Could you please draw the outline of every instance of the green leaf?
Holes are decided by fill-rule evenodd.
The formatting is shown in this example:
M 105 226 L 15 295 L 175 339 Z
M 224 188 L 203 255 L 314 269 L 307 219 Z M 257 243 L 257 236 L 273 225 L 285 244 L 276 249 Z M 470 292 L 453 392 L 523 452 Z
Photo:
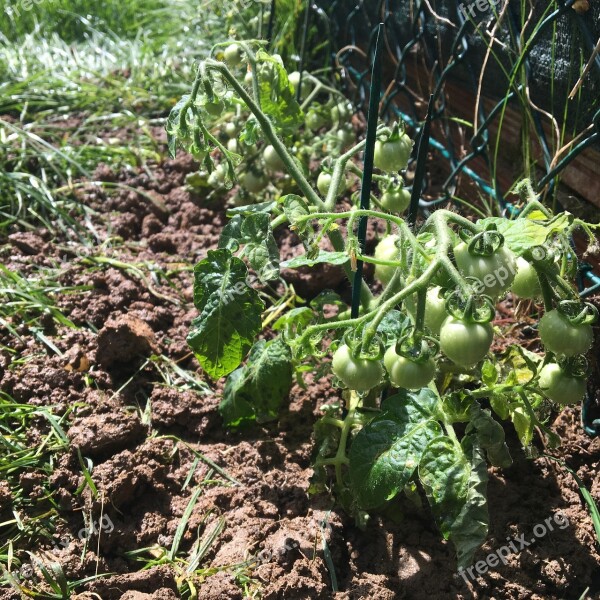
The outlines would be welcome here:
M 308 325 L 314 321 L 315 316 L 312 310 L 307 307 L 300 307 L 289 310 L 272 325 L 274 331 L 286 330 L 287 331 L 292 329 L 296 332 L 299 333 Z
M 535 423 L 524 404 L 514 403 L 509 409 L 509 414 L 521 442 L 525 447 L 529 446 L 532 442 L 534 427 Z
M 262 282 L 270 281 L 279 277 L 279 249 L 273 235 L 271 225 L 270 214 L 262 212 L 251 214 L 245 218 L 240 228 L 241 240 L 245 245 L 243 253 L 248 259 L 251 266 L 257 273 Z
M 310 222 L 306 221 L 302 223 L 298 223 L 298 220 L 303 217 L 310 215 L 310 209 L 307 200 L 295 194 L 288 194 L 281 199 L 284 213 L 292 227 L 293 226 L 300 234 L 308 227 L 310 227 Z
M 260 127 L 258 123 L 254 117 L 250 117 L 246 122 L 242 131 L 240 134 L 239 139 L 241 143 L 250 146 L 255 146 L 261 138 L 261 131 Z
M 243 218 L 241 215 L 235 215 L 223 228 L 219 237 L 218 248 L 224 248 L 229 250 L 236 253 L 239 248 L 242 236 L 241 229 Z
M 503 420 L 507 419 L 509 416 L 509 408 L 510 402 L 509 397 L 505 394 L 496 392 L 491 395 L 490 400 L 490 404 L 495 413 Z
M 186 105 L 189 99 L 190 95 L 188 94 L 181 97 L 181 98 L 170 111 L 165 127 L 167 134 L 167 141 L 169 154 L 171 158 L 175 158 L 178 144 L 178 141 L 190 136 L 187 132 L 181 131 L 180 122 L 180 116 L 182 108 Z
M 247 283 L 247 268 L 242 260 L 232 256 L 230 251 L 225 248 L 208 252 L 208 257 L 197 264 L 194 270 L 194 302 L 201 315 L 193 320 L 187 341 L 203 368 L 211 378 L 217 378 L 227 374 L 237 368 L 250 348 L 255 337 L 261 331 L 261 314 L 264 308 L 264 304 L 256 292 Z
M 487 360 L 483 364 L 481 370 L 481 375 L 483 383 L 487 386 L 491 387 L 497 382 L 498 378 L 498 372 L 495 363 Z
M 294 90 L 289 82 L 287 74 L 280 58 L 272 56 L 263 50 L 259 50 L 256 55 L 256 61 L 259 89 L 260 104 L 262 109 L 270 118 L 281 135 L 287 136 L 296 132 L 303 121 L 303 113 L 297 101 Z
M 256 203 L 244 206 L 234 207 L 227 209 L 226 216 L 230 218 L 236 215 L 242 215 L 246 216 L 255 213 L 262 213 L 260 212 L 270 213 L 277 204 L 275 201 L 266 201 L 264 202 Z
M 382 410 L 387 413 L 395 416 L 396 419 L 404 420 L 407 411 L 412 415 L 411 419 L 423 419 L 432 417 L 435 418 L 439 415 L 439 406 L 440 400 L 437 394 L 431 388 L 423 388 L 417 391 L 411 391 L 404 389 L 399 389 L 397 393 L 385 399 L 382 404 Z
M 293 368 L 290 350 L 281 338 L 268 342 L 261 340 L 255 343 L 249 355 L 247 364 L 237 369 L 228 377 L 219 409 L 227 427 L 236 427 L 254 421 L 261 423 L 276 419 L 282 402 L 289 392 L 292 382 Z
M 481 220 L 479 223 L 483 228 L 492 224 L 496 226 L 498 232 L 504 236 L 507 247 L 518 255 L 523 254 L 527 249 L 544 244 L 550 235 L 555 232 L 562 232 L 568 224 L 568 218 L 563 220 L 559 218 L 549 225 L 527 219 L 519 219 L 511 220 L 500 217 L 490 217 Z
M 512 464 L 512 459 L 505 441 L 505 435 L 504 430 L 500 423 L 494 420 L 489 410 L 483 410 L 478 404 L 472 403 L 470 413 L 470 421 L 465 433 L 468 434 L 475 430 L 478 442 L 481 448 L 486 451 L 489 462 L 494 466 L 506 468 Z
M 384 342 L 386 346 L 399 339 L 403 336 L 411 325 L 411 321 L 409 316 L 395 309 L 387 312 L 381 321 L 377 329 L 378 334 L 384 338 Z
M 305 266 L 311 267 L 315 265 L 315 264 L 326 263 L 333 265 L 341 265 L 347 262 L 349 259 L 348 255 L 344 252 L 335 252 L 319 250 L 319 254 L 315 257 L 310 259 L 308 255 L 301 255 L 281 263 L 281 268 L 297 268 Z
M 454 392 L 445 394 L 442 396 L 442 409 L 447 418 L 451 423 L 460 422 L 468 422 L 470 418 L 470 410 L 473 403 L 473 398 L 469 394 L 462 390 L 458 390 Z
M 419 478 L 424 488 L 436 521 L 445 539 L 450 539 L 456 547 L 458 566 L 463 568 L 471 564 L 475 553 L 487 536 L 488 520 L 486 497 L 487 475 L 487 466 L 481 450 L 472 436 L 466 436 L 462 447 L 445 436 L 441 436 L 429 443 L 419 465 Z
M 366 510 L 378 507 L 398 494 L 408 482 L 418 465 L 424 449 L 430 441 L 441 435 L 441 427 L 432 416 L 436 405 L 426 388 L 418 393 L 410 392 L 393 396 L 384 402 L 382 414 L 363 427 L 353 441 L 349 455 L 349 473 L 351 486 L 359 507 Z
M 458 568 L 464 568 L 470 566 L 473 562 L 475 554 L 484 542 L 488 533 L 489 516 L 487 506 L 487 491 L 488 473 L 486 461 L 482 450 L 474 439 L 466 436 L 461 443 L 470 461 L 470 471 L 467 483 L 466 498 L 461 510 L 452 525 L 450 538 L 456 548 Z
M 255 270 L 260 280 L 264 282 L 276 279 L 279 275 L 279 250 L 273 235 L 269 214 L 265 212 L 252 213 L 245 217 L 240 214 L 235 214 L 223 229 L 218 244 L 219 248 L 225 248 L 235 253 L 241 244 L 245 244 L 242 255 L 247 257 L 251 267 Z

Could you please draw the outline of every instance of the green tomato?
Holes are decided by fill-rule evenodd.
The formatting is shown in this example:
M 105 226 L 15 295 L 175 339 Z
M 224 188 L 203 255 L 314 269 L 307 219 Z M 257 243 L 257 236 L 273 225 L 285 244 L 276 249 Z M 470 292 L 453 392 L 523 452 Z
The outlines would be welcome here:
M 251 193 L 258 193 L 264 189 L 267 186 L 268 182 L 267 178 L 261 173 L 255 171 L 249 170 L 242 174 L 239 179 L 240 181 L 240 185 L 247 191 Z
M 586 384 L 585 379 L 578 377 L 573 377 L 564 372 L 557 363 L 548 363 L 541 369 L 539 380 L 539 386 L 548 398 L 564 406 L 578 403 L 584 398 L 586 390 Z
M 464 321 L 453 316 L 448 316 L 442 324 L 440 332 L 440 350 L 456 364 L 466 367 L 473 366 L 485 357 L 491 345 L 493 338 L 493 329 L 491 323 L 472 323 Z
M 253 84 L 253 76 L 252 71 L 248 70 L 245 75 L 244 79 L 244 83 L 249 87 L 251 87 Z
M 320 114 L 314 110 L 309 110 L 306 115 L 305 120 L 306 127 L 315 133 L 317 131 L 326 125 L 326 119 Z
M 384 365 L 389 375 L 390 381 L 393 386 L 410 390 L 418 390 L 428 385 L 435 375 L 436 365 L 433 359 L 430 358 L 422 362 L 416 362 L 408 358 L 401 356 L 396 353 L 395 346 L 391 346 L 387 350 L 384 356 Z
M 265 163 L 268 168 L 274 171 L 282 171 L 285 169 L 285 165 L 275 149 L 272 145 L 267 145 L 263 152 L 263 159 Z
M 208 153 L 207 152 L 203 150 L 198 150 L 200 151 L 192 152 L 192 154 L 193 158 L 197 161 L 201 163 L 203 162 L 206 157 Z
M 424 324 L 435 336 L 439 335 L 443 323 L 448 316 L 445 306 L 445 300 L 439 293 L 442 289 L 438 286 L 428 289 L 426 296 L 426 303 Z
M 406 168 L 411 154 L 413 142 L 404 132 L 398 140 L 377 140 L 374 152 L 374 166 L 383 171 L 388 172 L 397 172 Z
M 231 121 L 225 124 L 224 130 L 225 134 L 230 138 L 237 136 L 238 128 L 236 124 Z
M 387 210 L 393 213 L 402 213 L 408 208 L 411 198 L 411 192 L 404 188 L 387 191 L 382 194 L 380 201 L 381 205 Z
M 340 143 L 342 148 L 346 148 L 352 145 L 356 142 L 356 136 L 352 127 L 343 127 L 336 132 L 336 136 Z
M 399 259 L 400 251 L 396 244 L 400 240 L 399 236 L 394 234 L 386 236 L 379 242 L 375 249 L 374 256 L 377 260 L 395 261 Z M 385 285 L 389 283 L 397 268 L 393 266 L 375 264 L 375 278 Z
M 346 344 L 342 344 L 336 351 L 333 356 L 332 365 L 332 371 L 347 388 L 361 392 L 366 392 L 379 384 L 384 374 L 383 368 L 380 361 L 364 359 L 357 359 L 352 356 L 350 349 Z
M 331 112 L 331 118 L 333 122 L 339 124 L 343 123 L 350 117 L 351 113 L 351 109 L 349 105 L 345 103 L 341 102 L 332 107 Z
M 224 59 L 227 64 L 234 67 L 239 65 L 242 61 L 244 53 L 242 49 L 239 45 L 234 43 L 226 47 L 224 51 Z
M 573 324 L 555 308 L 546 313 L 540 321 L 538 327 L 541 340 L 547 350 L 559 355 L 570 356 L 568 357 L 586 353 L 591 347 L 593 340 L 593 332 L 591 324 Z
M 332 174 L 322 171 L 319 175 L 317 179 L 317 187 L 319 191 L 323 196 L 327 196 L 332 180 Z M 336 195 L 336 197 L 344 193 L 349 187 L 351 182 L 347 176 L 343 176 L 341 180 Z
M 223 163 L 216 166 L 216 168 L 212 171 L 208 177 L 207 182 L 210 186 L 215 188 L 219 187 L 224 183 L 227 173 L 227 166 Z
M 301 80 L 300 73 L 297 71 L 288 74 L 288 80 L 295 92 L 297 92 L 298 86 L 300 83 L 300 78 Z M 311 87 L 305 76 L 302 76 L 302 96 L 308 95 Z
M 227 148 L 230 152 L 234 153 L 238 153 L 239 151 L 238 143 L 236 138 L 232 138 L 228 140 L 227 144 Z
M 464 276 L 475 277 L 479 282 L 479 292 L 495 298 L 506 292 L 514 280 L 517 267 L 514 254 L 503 245 L 490 256 L 471 254 L 466 243 L 462 242 L 453 249 L 458 268 Z
M 209 115 L 214 116 L 220 116 L 224 110 L 224 106 L 223 102 L 219 101 L 214 101 L 212 102 L 207 102 L 204 106 L 204 108 Z
M 521 257 L 517 257 L 516 262 L 517 269 L 511 290 L 514 294 L 521 298 L 530 299 L 537 297 L 541 294 L 541 288 L 538 276 L 536 270 L 528 261 Z
M 438 285 L 429 289 L 426 294 L 426 299 L 424 325 L 433 335 L 438 336 L 443 323 L 448 316 L 445 307 L 445 299 L 440 294 L 441 289 Z M 406 298 L 405 303 L 407 310 L 414 320 L 416 316 L 416 294 Z

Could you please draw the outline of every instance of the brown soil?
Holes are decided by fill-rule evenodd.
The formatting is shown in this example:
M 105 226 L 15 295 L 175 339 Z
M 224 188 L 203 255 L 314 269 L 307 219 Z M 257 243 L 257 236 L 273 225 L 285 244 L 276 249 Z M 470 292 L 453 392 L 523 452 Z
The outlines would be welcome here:
M 394 505 L 394 515 L 374 516 L 364 532 L 326 497 L 308 497 L 306 492 L 311 472 L 311 430 L 322 403 L 337 394 L 326 379 L 311 381 L 307 390 L 294 386 L 279 422 L 240 433 L 224 431 L 217 410 L 221 381 L 209 393 L 167 385 L 150 357 L 161 353 L 202 380 L 203 374 L 184 341 L 193 316 L 191 273 L 187 269 L 214 247 L 226 218 L 222 209 L 207 207 L 184 187 L 185 176 L 197 167 L 190 158 L 181 157 L 132 174 L 99 167 L 94 179 L 121 182 L 150 194 L 155 201 L 129 190 L 111 194 L 92 187 L 79 193 L 79 199 L 98 213 L 92 219 L 104 248 L 85 248 L 42 231 L 12 234 L 0 251 L 6 266 L 30 273 L 34 267 L 63 265 L 62 285 L 89 285 L 88 291 L 57 296 L 56 301 L 66 315 L 82 329 L 69 329 L 45 320 L 46 334 L 60 354 L 37 341 L 26 325 L 18 325 L 20 342 L 0 329 L 0 341 L 26 359 L 11 367 L 8 350 L 0 354 L 0 388 L 21 403 L 52 406 L 56 414 L 63 415 L 72 450 L 59 457 L 48 482 L 38 473 L 23 473 L 20 484 L 35 501 L 40 513 L 49 506 L 43 491 L 47 483 L 62 517 L 55 539 L 61 542 L 55 549 L 40 540 L 14 549 L 23 560 L 27 550 L 59 561 L 69 581 L 108 571 L 116 574 L 85 585 L 86 592 L 72 597 L 133 600 L 178 598 L 177 581 L 183 571 L 161 564 L 162 548 L 170 549 L 194 489 L 202 488 L 179 547 L 186 558 L 198 537 L 205 538 L 216 527 L 223 528 L 201 563 L 207 573 L 196 583 L 199 599 L 242 599 L 244 580 L 249 592 L 259 589 L 263 599 L 467 599 L 574 599 L 600 597 L 600 563 L 592 524 L 570 475 L 544 458 L 528 459 L 514 437 L 509 438 L 515 465 L 503 471 L 492 469 L 489 488 L 490 536 L 478 555 L 478 561 L 523 534 L 531 542 L 535 526 L 561 512 L 569 524 L 546 534 L 470 583 L 458 575 L 452 546 L 442 541 L 428 513 L 403 500 Z M 555 454 L 575 469 L 595 498 L 600 498 L 600 441 L 582 433 L 579 408 L 566 408 L 553 423 L 564 444 Z M 297 276 L 294 283 L 306 298 L 327 286 L 343 286 L 340 273 L 317 270 Z M 149 287 L 134 269 L 95 263 L 90 256 L 107 256 L 131 266 L 142 263 L 158 265 Z M 77 450 L 92 462 L 97 495 L 84 482 Z M 5 485 L 0 486 L 0 518 L 12 518 L 10 496 Z M 29 431 L 32 446 L 41 443 L 50 425 L 42 421 Z M 153 555 L 157 566 L 141 572 L 132 552 L 143 548 L 145 562 Z M 297 241 L 289 236 L 282 240 L 286 255 L 298 252 Z M 78 534 L 91 522 L 97 524 L 86 545 Z M 7 590 L 1 598 L 19 598 Z M 168 280 L 159 273 L 172 271 Z

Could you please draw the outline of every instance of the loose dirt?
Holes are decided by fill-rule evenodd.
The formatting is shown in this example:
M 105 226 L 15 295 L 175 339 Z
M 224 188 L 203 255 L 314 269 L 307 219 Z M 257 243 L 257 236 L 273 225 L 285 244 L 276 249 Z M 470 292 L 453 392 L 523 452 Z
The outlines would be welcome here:
M 326 379 L 308 379 L 307 390 L 295 385 L 278 423 L 234 433 L 223 430 L 217 409 L 222 382 L 208 382 L 184 341 L 194 315 L 191 266 L 215 246 L 226 219 L 222 206 L 206 207 L 200 197 L 186 190 L 184 177 L 198 166 L 190 158 L 182 157 L 136 171 L 114 172 L 103 166 L 95 172 L 94 180 L 122 183 L 136 190 L 107 191 L 91 186 L 77 191 L 79 200 L 96 213 L 90 218 L 102 248 L 81 246 L 73 239 L 51 237 L 45 230 L 11 234 L 0 250 L 4 264 L 33 274 L 35 268 L 60 266 L 62 286 L 87 286 L 85 291 L 55 295 L 59 308 L 79 329 L 68 328 L 46 318 L 44 335 L 56 348 L 45 346 L 26 325 L 17 323 L 20 341 L 0 329 L 0 345 L 9 346 L 24 359 L 11 367 L 8 350 L 0 358 L 0 389 L 21 403 L 53 407 L 54 413 L 64 418 L 71 449 L 58 457 L 53 474 L 22 473 L 21 484 L 35 501 L 36 514 L 50 507 L 45 491 L 49 488 L 62 520 L 54 536 L 57 547 L 38 541 L 14 549 L 22 559 L 27 551 L 58 561 L 70 581 L 100 573 L 115 573 L 87 584 L 74 598 L 135 599 L 175 599 L 187 565 L 182 560 L 177 568 L 160 563 L 181 533 L 177 528 L 193 495 L 199 494 L 177 548 L 182 558 L 198 552 L 197 540 L 216 538 L 199 561 L 205 576 L 196 582 L 199 599 L 239 599 L 259 590 L 264 599 L 495 599 L 572 599 L 600 597 L 600 564 L 592 524 L 571 476 L 545 458 L 528 458 L 514 436 L 508 436 L 515 465 L 505 470 L 492 469 L 489 487 L 490 536 L 477 556 L 479 561 L 522 534 L 531 543 L 535 527 L 560 512 L 568 524 L 545 534 L 471 582 L 458 575 L 452 546 L 441 539 L 427 510 L 401 499 L 384 515 L 374 515 L 364 532 L 327 497 L 307 497 L 312 450 L 311 432 L 321 404 L 338 395 Z M 564 445 L 553 453 L 573 467 L 596 499 L 600 497 L 599 441 L 582 433 L 579 408 L 566 408 L 552 423 Z M 316 268 L 288 278 L 306 300 L 328 286 L 347 294 L 340 270 Z M 211 386 L 207 391 L 184 381 L 159 354 Z M 11 499 L 5 484 L 0 485 L 0 519 L 11 519 Z M 40 421 L 28 433 L 32 445 L 40 445 L 50 425 Z M 301 252 L 298 240 L 287 233 L 280 240 L 286 256 Z M 89 461 L 95 492 L 84 482 L 80 458 Z M 155 566 L 141 572 L 138 565 L 152 558 Z M 152 265 L 149 279 L 135 265 Z M 6 589 L 2 598 L 19 598 Z

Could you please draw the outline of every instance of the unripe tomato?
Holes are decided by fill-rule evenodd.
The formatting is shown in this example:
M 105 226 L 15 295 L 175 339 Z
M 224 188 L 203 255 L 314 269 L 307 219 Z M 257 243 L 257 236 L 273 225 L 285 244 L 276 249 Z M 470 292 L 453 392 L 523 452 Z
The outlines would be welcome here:
M 473 366 L 485 357 L 491 345 L 493 338 L 493 329 L 491 323 L 472 323 L 464 321 L 453 316 L 448 316 L 442 324 L 440 332 L 440 350 L 456 364 L 466 367 Z
M 398 235 L 393 234 L 384 237 L 377 245 L 374 252 L 374 258 L 380 260 L 393 261 L 397 261 L 400 255 L 400 251 L 396 244 L 400 239 Z M 381 265 L 375 264 L 375 278 L 385 285 L 389 283 L 393 276 L 397 267 L 385 265 Z
M 554 363 L 548 363 L 542 369 L 540 373 L 539 384 L 540 388 L 548 398 L 562 405 L 576 404 L 584 398 L 586 390 L 586 383 L 584 378 L 578 377 L 573 377 L 564 372 L 558 364 Z
M 350 146 L 356 142 L 356 135 L 352 127 L 343 127 L 336 132 L 336 136 L 340 143 L 342 148 L 346 148 Z
M 227 144 L 227 148 L 230 152 L 237 153 L 239 151 L 237 139 L 236 138 L 232 138 L 228 140 Z
M 332 174 L 322 171 L 319 175 L 317 179 L 317 187 L 319 191 L 323 196 L 327 196 L 332 180 Z M 348 188 L 350 184 L 350 180 L 345 176 L 343 176 L 340 182 L 336 195 L 336 197 L 344 193 Z
M 402 213 L 408 208 L 411 198 L 411 192 L 405 188 L 403 188 L 396 190 L 389 190 L 383 193 L 380 200 L 382 207 L 391 212 L 396 213 Z
M 512 285 L 511 290 L 514 294 L 521 298 L 530 299 L 537 297 L 541 294 L 541 289 L 539 279 L 536 270 L 528 261 L 519 256 L 516 260 L 517 271 Z
M 403 132 L 398 140 L 377 140 L 374 152 L 374 166 L 386 172 L 397 172 L 406 168 L 411 154 L 413 143 L 411 139 Z
M 438 285 L 429 289 L 426 294 L 426 299 L 424 325 L 433 335 L 438 336 L 442 325 L 446 318 L 449 316 L 445 308 L 445 299 L 440 294 L 441 289 Z M 416 315 L 416 294 L 405 299 L 405 304 L 408 311 L 415 319 Z
M 541 340 L 547 350 L 559 355 L 569 356 L 568 357 L 586 353 L 591 347 L 593 340 L 593 332 L 591 324 L 573 324 L 563 315 L 556 308 L 547 312 L 540 321 L 538 327 Z
M 514 254 L 503 245 L 490 256 L 471 254 L 466 243 L 462 242 L 453 249 L 457 266 L 463 275 L 476 278 L 481 283 L 479 292 L 494 298 L 507 291 L 514 280 L 517 266 Z
M 244 53 L 240 46 L 234 43 L 226 47 L 224 51 L 224 58 L 225 62 L 234 67 L 239 65 L 242 61 Z
M 244 79 L 244 83 L 248 86 L 251 87 L 253 84 L 253 76 L 252 71 L 248 70 L 245 75 Z
M 364 359 L 357 359 L 352 356 L 350 349 L 346 344 L 342 344 L 336 351 L 333 356 L 332 365 L 332 371 L 348 389 L 365 392 L 378 385 L 383 377 L 384 372 L 380 361 Z
M 326 125 L 326 119 L 320 114 L 314 110 L 309 110 L 306 115 L 305 120 L 306 127 L 315 133 L 317 131 Z
M 285 165 L 275 149 L 272 145 L 267 145 L 263 152 L 263 159 L 265 163 L 268 168 L 274 171 L 282 171 L 285 169 Z
M 351 114 L 351 108 L 347 103 L 341 102 L 332 107 L 331 112 L 331 118 L 333 122 L 340 124 L 345 122 L 349 118 Z
M 220 116 L 224 110 L 224 106 L 223 102 L 219 101 L 211 101 L 204 104 L 204 108 L 209 115 L 214 116 Z
M 439 335 L 441 327 L 448 315 L 445 306 L 445 299 L 440 294 L 441 288 L 436 286 L 427 291 L 426 299 L 425 318 L 424 325 L 435 335 Z
M 288 80 L 295 92 L 297 92 L 298 86 L 300 83 L 300 78 L 301 80 L 300 74 L 297 70 L 293 72 L 288 74 Z M 304 76 L 302 78 L 302 96 L 306 96 L 310 91 L 311 86 Z
M 227 171 L 227 166 L 223 163 L 216 166 L 216 168 L 212 171 L 208 177 L 207 182 L 211 187 L 220 187 L 224 182 L 226 177 Z
M 264 189 L 267 185 L 268 181 L 264 174 L 252 170 L 248 170 L 239 177 L 240 185 L 247 191 L 251 193 L 258 193 Z
M 224 129 L 225 133 L 229 138 L 233 138 L 237 135 L 238 129 L 237 125 L 234 122 L 230 121 L 225 125 Z
M 436 365 L 433 359 L 429 358 L 422 362 L 417 362 L 396 353 L 395 346 L 391 346 L 387 350 L 384 356 L 384 364 L 389 375 L 390 381 L 393 386 L 410 390 L 418 390 L 428 385 L 435 375 Z

